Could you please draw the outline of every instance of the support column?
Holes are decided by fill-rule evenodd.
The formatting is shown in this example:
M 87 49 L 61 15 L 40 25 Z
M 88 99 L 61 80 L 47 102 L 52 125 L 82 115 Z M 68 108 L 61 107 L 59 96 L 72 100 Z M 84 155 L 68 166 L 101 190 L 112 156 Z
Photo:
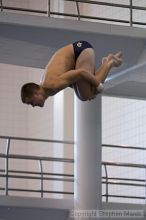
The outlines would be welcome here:
M 75 132 L 74 130 L 75 136 L 75 150 L 74 154 L 75 160 L 75 165 L 74 169 L 75 175 L 75 183 L 74 187 L 75 195 L 75 200 L 74 209 L 79 211 L 82 210 L 97 210 L 101 209 L 101 95 L 98 95 L 96 99 L 92 100 L 93 101 L 82 102 L 75 97 Z M 88 217 L 90 218 L 85 218 L 87 220 L 92 218 Z M 80 220 L 85 217 L 81 217 Z M 79 218 L 74 218 L 77 219 Z

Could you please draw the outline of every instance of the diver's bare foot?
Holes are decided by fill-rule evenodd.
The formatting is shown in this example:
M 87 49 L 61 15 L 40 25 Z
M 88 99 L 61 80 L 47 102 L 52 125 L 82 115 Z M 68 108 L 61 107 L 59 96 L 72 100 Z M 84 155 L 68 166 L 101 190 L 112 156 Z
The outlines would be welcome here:
M 106 58 L 105 56 L 102 60 L 102 64 L 106 62 L 112 66 L 110 67 L 119 67 L 122 63 L 123 61 L 122 56 L 122 52 L 119 52 L 115 54 L 109 54 Z

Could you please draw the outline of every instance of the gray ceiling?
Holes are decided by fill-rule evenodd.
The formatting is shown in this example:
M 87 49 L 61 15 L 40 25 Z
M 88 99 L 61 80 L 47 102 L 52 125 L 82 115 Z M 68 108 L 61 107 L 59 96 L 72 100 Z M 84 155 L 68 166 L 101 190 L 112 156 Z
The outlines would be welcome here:
M 60 47 L 76 40 L 87 40 L 92 43 L 95 49 L 97 62 L 97 67 L 99 66 L 102 57 L 112 52 L 113 53 L 122 50 L 124 57 L 124 63 L 120 68 L 116 68 L 110 73 L 105 85 L 105 89 L 103 94 L 107 95 L 128 97 L 145 99 L 146 75 L 146 39 L 146 30 L 139 28 L 123 27 L 116 25 L 103 24 L 92 22 L 74 21 L 62 19 L 57 19 L 37 16 L 23 15 L 7 13 L 0 13 L 0 63 L 12 64 L 31 67 L 44 68 L 52 54 Z

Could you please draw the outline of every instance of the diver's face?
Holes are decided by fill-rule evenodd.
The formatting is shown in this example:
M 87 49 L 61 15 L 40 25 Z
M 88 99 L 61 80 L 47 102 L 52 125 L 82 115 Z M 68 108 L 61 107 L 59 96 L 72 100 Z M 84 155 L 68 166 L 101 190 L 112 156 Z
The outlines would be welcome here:
M 38 107 L 43 107 L 44 105 L 45 100 L 42 94 L 36 91 L 37 92 L 33 92 L 35 93 L 31 96 L 33 97 L 27 98 L 26 97 L 25 103 L 29 105 L 29 104 L 33 106 L 31 107 L 40 106 Z

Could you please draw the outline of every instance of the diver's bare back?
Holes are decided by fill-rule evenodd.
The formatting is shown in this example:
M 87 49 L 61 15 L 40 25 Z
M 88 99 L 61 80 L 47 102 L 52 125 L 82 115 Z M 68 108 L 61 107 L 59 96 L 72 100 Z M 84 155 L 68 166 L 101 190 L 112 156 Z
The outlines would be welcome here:
M 49 81 L 50 83 L 52 79 L 53 80 L 57 79 L 57 77 L 66 72 L 72 69 L 74 69 L 75 63 L 74 57 L 74 53 L 72 44 L 70 44 L 58 50 L 52 57 L 48 63 L 45 70 L 45 73 L 41 82 L 41 84 L 44 88 L 48 88 L 49 86 Z

